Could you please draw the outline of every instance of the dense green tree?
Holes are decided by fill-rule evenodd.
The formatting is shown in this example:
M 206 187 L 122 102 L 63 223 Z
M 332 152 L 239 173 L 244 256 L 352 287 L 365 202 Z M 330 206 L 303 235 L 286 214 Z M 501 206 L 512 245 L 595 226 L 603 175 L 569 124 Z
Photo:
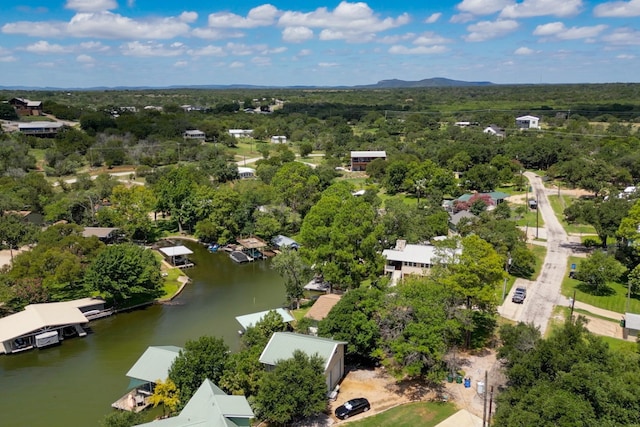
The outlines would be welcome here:
M 378 274 L 381 268 L 382 262 L 379 251 L 383 227 L 378 221 L 376 209 L 363 198 L 352 196 L 349 184 L 339 183 L 328 188 L 306 216 L 302 225 L 300 235 L 303 244 L 302 253 L 309 263 L 316 265 L 315 270 L 334 286 L 340 288 L 348 288 L 357 287 L 363 279 Z
M 30 244 L 35 242 L 37 238 L 39 230 L 35 225 L 25 222 L 20 215 L 14 214 L 9 214 L 5 215 L 0 215 L 0 247 L 4 249 L 9 248 L 11 260 L 13 263 L 13 251 L 24 245 Z
M 377 360 L 380 356 L 376 353 L 379 347 L 380 329 L 377 323 L 378 313 L 384 305 L 384 292 L 374 288 L 358 288 L 345 293 L 340 300 L 331 310 L 326 318 L 321 321 L 318 326 L 318 335 L 347 342 L 346 354 L 350 357 L 367 361 Z
M 326 410 L 327 405 L 326 396 L 327 390 L 324 375 L 324 360 L 318 355 L 309 356 L 297 349 L 291 359 L 278 361 L 274 370 L 266 372 L 261 379 L 259 390 L 254 402 L 254 409 L 259 417 L 273 423 L 284 424 L 320 413 Z
M 485 164 L 476 164 L 467 171 L 463 176 L 464 187 L 468 190 L 482 192 L 491 192 L 500 184 L 499 171 L 493 166 Z
M 188 340 L 172 364 L 169 373 L 169 379 L 175 384 L 179 391 L 180 401 L 184 405 L 190 399 L 206 378 L 217 384 L 222 377 L 227 365 L 229 349 L 221 338 L 204 336 L 194 340 Z
M 598 250 L 593 252 L 589 257 L 581 261 L 575 275 L 576 279 L 588 285 L 592 292 L 601 294 L 607 292 L 607 282 L 617 282 L 626 271 L 626 268 L 612 256 Z
M 306 264 L 297 250 L 285 248 L 272 260 L 271 267 L 279 273 L 283 278 L 285 282 L 285 287 L 287 298 L 290 304 L 295 303 L 298 310 L 300 307 L 300 300 L 304 295 L 304 287 L 308 282 L 312 274 L 310 267 Z
M 112 299 L 115 305 L 121 305 L 134 296 L 145 296 L 150 299 L 159 296 L 162 292 L 162 278 L 160 274 L 160 265 L 152 251 L 132 244 L 119 244 L 105 247 L 98 255 L 87 270 L 84 279 L 87 286 L 91 289 L 99 292 L 108 298 Z
M 293 210 L 302 214 L 306 213 L 317 199 L 320 191 L 320 182 L 318 177 L 310 167 L 298 162 L 288 162 L 278 169 L 272 179 L 271 183 L 276 193 L 286 205 L 292 208 Z
M 630 201 L 614 197 L 606 200 L 578 200 L 564 210 L 564 215 L 568 222 L 580 222 L 589 224 L 593 226 L 605 249 L 607 246 L 607 238 L 616 236 L 623 218 L 626 216 L 631 206 Z
M 149 188 L 135 185 L 130 187 L 121 185 L 114 188 L 111 198 L 111 208 L 102 210 L 105 211 L 111 210 L 114 214 L 114 225 L 122 228 L 130 239 L 149 241 L 155 235 L 155 228 L 149 216 L 149 214 L 157 204 L 155 196 Z M 98 216 L 103 212 L 99 211 Z
M 0 105 L 0 119 L 5 120 L 17 120 L 20 118 L 19 117 L 13 106 L 8 103 L 1 102 Z
M 512 348 L 504 352 L 506 363 L 507 387 L 498 396 L 494 421 L 496 426 L 503 427 L 528 425 L 545 426 L 611 426 L 634 425 L 640 422 L 640 404 L 635 397 L 635 391 L 640 384 L 640 371 L 637 354 L 612 351 L 602 339 L 589 333 L 584 326 L 585 320 L 580 318 L 576 321 L 568 321 L 560 328 L 554 330 L 549 338 L 539 339 L 532 330 L 523 337 L 517 337 L 514 330 L 507 328 L 507 333 L 503 340 Z

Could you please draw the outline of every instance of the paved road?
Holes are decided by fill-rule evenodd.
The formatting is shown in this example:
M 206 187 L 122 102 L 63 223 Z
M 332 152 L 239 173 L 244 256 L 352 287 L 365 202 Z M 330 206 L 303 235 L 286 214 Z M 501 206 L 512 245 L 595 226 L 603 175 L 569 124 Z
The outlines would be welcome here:
M 568 258 L 572 252 L 569 237 L 556 217 L 550 204 L 543 184 L 540 177 L 530 172 L 526 172 L 525 175 L 529 181 L 538 200 L 538 209 L 544 221 L 547 240 L 547 252 L 542 269 L 536 281 L 530 281 L 518 279 L 503 304 L 498 310 L 502 316 L 520 322 L 531 323 L 540 328 L 541 333 L 544 334 L 555 305 L 567 305 L 568 301 L 560 292 L 562 281 L 565 277 Z M 527 288 L 527 297 L 523 304 L 516 304 L 511 302 L 512 293 L 517 286 L 523 286 Z

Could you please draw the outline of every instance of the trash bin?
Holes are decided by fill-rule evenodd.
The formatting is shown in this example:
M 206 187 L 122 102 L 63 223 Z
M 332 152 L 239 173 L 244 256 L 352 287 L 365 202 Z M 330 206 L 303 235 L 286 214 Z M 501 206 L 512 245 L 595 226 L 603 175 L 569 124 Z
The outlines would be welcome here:
M 481 381 L 478 381 L 477 384 L 477 393 L 481 395 L 484 394 L 485 390 L 485 383 Z
M 450 383 L 452 383 L 454 379 L 454 378 L 453 374 L 448 374 L 447 377 L 447 381 Z
M 461 384 L 463 379 L 461 375 L 457 375 L 456 378 L 456 383 Z
M 464 381 L 464 387 L 466 388 L 470 388 L 471 386 L 471 379 L 469 378 L 465 378 Z
M 625 320 L 626 319 L 621 319 L 620 322 L 620 326 L 624 328 L 626 323 Z

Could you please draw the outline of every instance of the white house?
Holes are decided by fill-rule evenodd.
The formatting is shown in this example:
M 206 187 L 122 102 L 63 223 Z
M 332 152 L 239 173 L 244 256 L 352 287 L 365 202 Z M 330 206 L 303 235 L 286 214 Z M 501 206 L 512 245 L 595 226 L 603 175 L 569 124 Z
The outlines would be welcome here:
M 299 350 L 310 356 L 317 354 L 325 361 L 324 368 L 324 373 L 326 380 L 327 390 L 330 391 L 337 385 L 344 375 L 344 359 L 346 342 L 338 341 L 326 338 L 288 332 L 276 332 L 272 336 L 262 353 L 259 359 L 260 362 L 266 365 L 267 369 L 271 369 L 276 365 L 278 361 L 285 360 L 292 358 L 295 351 Z
M 63 123 L 58 122 L 42 121 L 33 121 L 35 122 L 19 123 L 18 128 L 20 132 L 26 135 L 44 137 L 54 137 L 59 131 L 63 127 Z
M 492 124 L 484 129 L 483 131 L 486 135 L 487 134 L 493 135 L 497 137 L 504 137 L 505 133 L 504 129 Z
M 253 129 L 229 129 L 228 133 L 232 136 L 236 138 L 247 138 L 252 137 L 253 133 Z
M 185 139 L 195 139 L 204 141 L 205 139 L 205 134 L 203 131 L 197 130 L 186 130 L 183 135 L 184 140 Z
M 534 116 L 528 115 L 524 116 L 518 117 L 514 120 L 516 120 L 516 127 L 523 129 L 539 129 L 539 118 Z
M 437 248 L 430 244 L 407 244 L 405 240 L 398 240 L 394 249 L 389 249 L 383 250 L 382 254 L 386 261 L 384 272 L 390 274 L 394 283 L 408 275 L 416 275 L 423 276 L 428 274 L 432 266 L 442 261 L 441 255 L 437 252 Z M 455 253 L 461 253 L 461 249 L 457 249 Z
M 248 167 L 244 167 L 238 166 L 238 172 L 240 179 L 248 179 L 255 178 L 256 170 L 252 168 Z
M 286 144 L 287 142 L 287 137 L 285 136 L 272 136 L 270 140 L 272 144 L 273 143 L 282 144 Z

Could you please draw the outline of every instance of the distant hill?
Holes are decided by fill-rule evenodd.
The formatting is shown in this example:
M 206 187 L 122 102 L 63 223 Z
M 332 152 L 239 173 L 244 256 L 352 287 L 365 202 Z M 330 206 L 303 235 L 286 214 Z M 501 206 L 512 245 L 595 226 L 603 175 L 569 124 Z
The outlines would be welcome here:
M 102 91 L 107 90 L 140 90 L 163 89 L 266 89 L 274 88 L 279 89 L 370 89 L 397 88 L 445 87 L 482 86 L 496 85 L 487 81 L 473 82 L 455 80 L 439 77 L 415 81 L 408 81 L 396 79 L 382 80 L 375 84 L 366 85 L 344 86 L 312 86 L 314 85 L 278 86 L 241 84 L 219 85 L 215 84 L 203 85 L 182 85 L 160 86 L 122 86 L 108 87 L 104 86 L 85 88 L 39 87 L 17 86 L 0 86 L 0 90 L 56 90 L 91 91 L 98 90 Z
M 358 88 L 409 88 L 432 87 L 451 87 L 474 86 L 485 86 L 494 85 L 494 83 L 486 81 L 474 82 L 455 80 L 439 77 L 415 81 L 408 81 L 395 79 L 378 81 L 378 83 L 371 85 L 367 85 L 355 86 Z

